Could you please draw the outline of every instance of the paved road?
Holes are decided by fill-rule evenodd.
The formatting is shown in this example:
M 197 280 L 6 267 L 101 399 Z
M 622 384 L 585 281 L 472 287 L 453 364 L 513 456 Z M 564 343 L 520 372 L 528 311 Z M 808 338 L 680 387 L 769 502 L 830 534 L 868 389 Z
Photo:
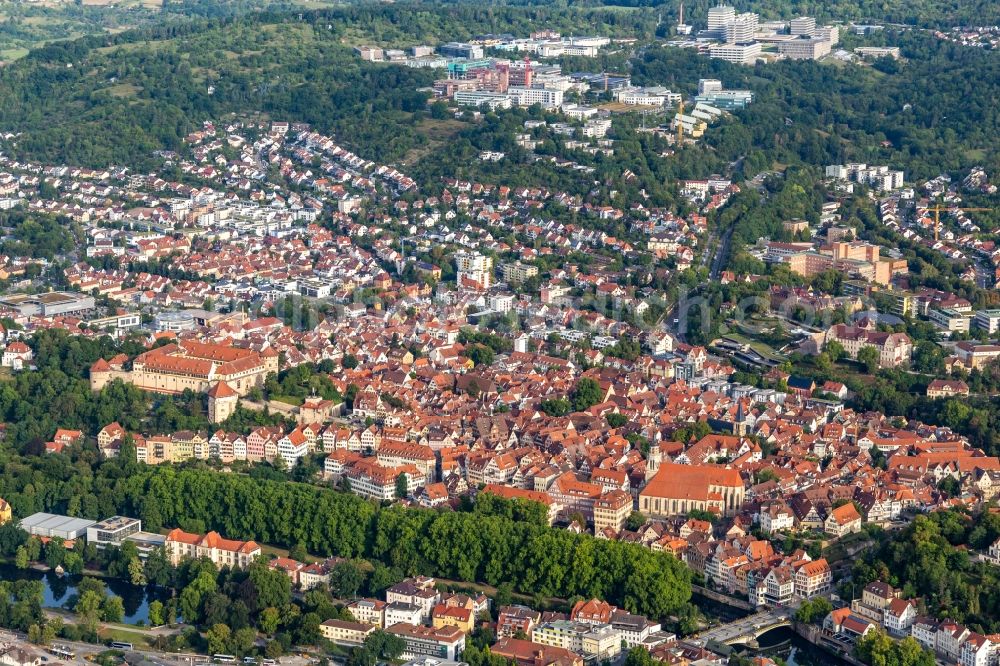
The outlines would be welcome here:
M 57 639 L 50 646 L 69 650 L 75 653 L 75 659 L 65 659 L 51 655 L 45 647 L 28 644 L 26 634 L 7 630 L 0 632 L 0 642 L 10 641 L 23 643 L 31 649 L 47 657 L 48 661 L 58 661 L 65 664 L 74 664 L 92 666 L 92 662 L 88 661 L 86 657 L 92 657 L 108 650 L 108 646 Z M 131 662 L 139 661 L 138 657 L 157 666 L 188 666 L 195 663 L 209 661 L 209 656 L 190 653 L 169 653 L 140 648 L 126 652 L 126 659 Z M 279 661 L 280 666 L 306 666 L 316 661 L 295 654 L 281 657 Z
M 703 645 L 711 640 L 724 643 L 738 639 L 745 636 L 751 636 L 761 628 L 790 619 L 792 610 L 788 608 L 779 608 L 760 612 L 732 622 L 717 626 L 700 633 L 696 637 L 697 641 Z

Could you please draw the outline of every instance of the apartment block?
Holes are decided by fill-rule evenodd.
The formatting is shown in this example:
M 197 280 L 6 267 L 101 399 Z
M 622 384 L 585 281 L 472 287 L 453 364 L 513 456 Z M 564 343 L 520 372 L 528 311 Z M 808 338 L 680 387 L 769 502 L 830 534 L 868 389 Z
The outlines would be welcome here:
M 409 659 L 418 659 L 424 657 L 433 657 L 454 660 L 460 658 L 465 646 L 465 633 L 456 627 L 442 627 L 438 628 L 399 623 L 386 627 L 386 632 L 403 639 L 406 645 L 402 657 Z
M 594 535 L 601 535 L 606 529 L 616 534 L 623 529 L 627 520 L 633 509 L 633 498 L 629 493 L 621 490 L 614 490 L 600 495 L 594 502 L 593 509 Z
M 338 645 L 353 646 L 363 645 L 367 636 L 376 631 L 376 627 L 368 624 L 330 619 L 319 624 L 320 634 L 326 639 Z

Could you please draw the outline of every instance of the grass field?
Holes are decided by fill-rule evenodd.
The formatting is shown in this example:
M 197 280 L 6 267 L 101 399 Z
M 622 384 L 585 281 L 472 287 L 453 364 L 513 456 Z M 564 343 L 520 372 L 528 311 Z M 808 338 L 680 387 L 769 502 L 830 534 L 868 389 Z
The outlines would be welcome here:
M 150 644 L 147 635 L 139 630 L 132 630 L 117 626 L 112 627 L 107 627 L 100 630 L 99 634 L 102 639 L 107 640 L 132 643 L 135 646 L 148 647 Z
M 105 91 L 115 97 L 125 98 L 126 97 L 134 97 L 142 88 L 129 84 L 118 84 L 105 89 Z
M 766 358 L 779 362 L 783 362 L 787 359 L 765 343 L 752 339 L 738 333 L 727 333 L 724 337 L 739 343 L 748 345 L 754 350 Z
M 7 62 L 12 62 L 25 56 L 29 51 L 29 49 L 21 47 L 4 49 L 0 50 L 0 61 Z

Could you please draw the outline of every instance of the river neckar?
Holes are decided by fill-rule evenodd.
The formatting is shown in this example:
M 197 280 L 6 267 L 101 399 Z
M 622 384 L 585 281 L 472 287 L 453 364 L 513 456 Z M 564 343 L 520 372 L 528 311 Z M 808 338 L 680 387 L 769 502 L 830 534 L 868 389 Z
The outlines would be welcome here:
M 759 637 L 757 648 L 748 652 L 748 655 L 757 654 L 782 658 L 788 666 L 846 666 L 848 662 L 804 639 L 789 627 L 779 627 Z M 707 618 L 719 622 L 731 622 L 751 615 L 747 611 L 706 598 L 696 592 L 692 597 L 692 601 Z

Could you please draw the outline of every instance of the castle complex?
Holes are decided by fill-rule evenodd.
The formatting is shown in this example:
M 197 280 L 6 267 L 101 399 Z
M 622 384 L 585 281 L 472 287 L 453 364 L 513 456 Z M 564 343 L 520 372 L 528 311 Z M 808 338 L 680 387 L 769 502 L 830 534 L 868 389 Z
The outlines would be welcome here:
M 219 382 L 223 382 L 237 394 L 243 397 L 253 387 L 262 386 L 268 374 L 278 372 L 278 354 L 271 348 L 261 352 L 222 345 L 196 342 L 185 340 L 155 348 L 137 356 L 132 362 L 130 371 L 125 369 L 126 358 L 122 356 L 107 361 L 100 358 L 91 368 L 90 375 L 91 390 L 98 391 L 116 378 L 151 392 L 176 394 L 188 389 L 199 393 L 207 391 Z

